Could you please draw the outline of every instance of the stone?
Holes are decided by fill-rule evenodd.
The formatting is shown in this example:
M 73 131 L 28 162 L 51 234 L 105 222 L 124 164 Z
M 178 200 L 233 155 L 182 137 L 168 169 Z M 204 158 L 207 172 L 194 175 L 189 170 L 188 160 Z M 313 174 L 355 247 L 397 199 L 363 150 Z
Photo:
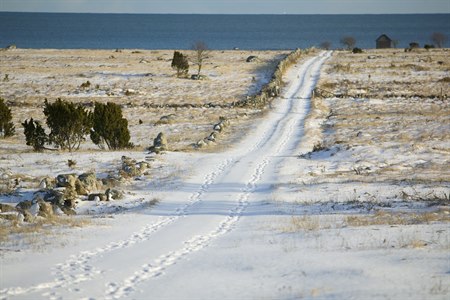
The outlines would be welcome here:
M 53 206 L 51 204 L 40 199 L 37 203 L 39 204 L 39 208 L 38 215 L 39 216 L 46 218 L 52 217 L 54 214 L 53 210 Z
M 221 132 L 222 130 L 222 128 L 221 123 L 217 123 L 219 124 L 215 124 L 213 128 L 215 131 Z
M 56 186 L 56 179 L 54 178 L 49 177 L 45 177 L 40 181 L 39 188 L 42 189 L 49 189 L 55 186 Z
M 155 125 L 170 124 L 174 122 L 175 120 L 175 115 L 173 114 L 169 114 L 171 115 L 166 115 L 161 117 L 155 124 Z
M 76 177 L 72 174 L 61 174 L 56 177 L 56 183 L 57 187 L 70 187 L 75 188 Z
M 199 149 L 200 148 L 207 146 L 206 142 L 203 140 L 201 140 L 197 142 L 196 145 Z
M 98 197 L 98 201 L 107 201 L 107 197 L 106 194 L 100 193 L 92 193 L 94 194 L 89 194 L 88 197 L 88 201 L 95 201 L 96 199 L 96 197 Z
M 86 195 L 90 192 L 95 191 L 101 189 L 103 185 L 101 181 L 97 180 L 95 173 L 91 172 L 87 173 L 84 173 L 80 175 L 79 175 L 78 179 L 82 185 L 83 188 L 85 193 L 82 193 L 82 195 Z
M 249 56 L 248 58 L 247 56 L 246 62 L 253 62 L 258 60 L 258 57 L 256 56 Z
M 76 215 L 76 211 L 73 208 L 64 206 L 59 208 L 62 210 L 64 214 L 69 216 L 74 215 Z
M 85 196 L 89 194 L 89 192 L 86 188 L 84 184 L 79 180 L 77 178 L 75 185 L 75 190 L 78 195 L 83 195 Z
M 65 199 L 64 194 L 64 190 L 54 189 L 48 191 L 43 194 L 43 199 L 44 201 L 52 203 L 52 204 L 61 206 L 64 205 L 64 201 Z
M 20 211 L 26 211 L 30 210 L 31 206 L 33 205 L 32 201 L 26 200 L 28 201 L 23 201 L 19 203 L 16 205 L 16 209 Z
M 123 198 L 123 193 L 121 191 L 114 189 L 109 189 L 111 188 L 107 189 L 105 193 L 107 198 L 107 201 L 115 200 L 119 200 Z
M 159 153 L 162 151 L 164 151 L 168 150 L 168 146 L 167 139 L 164 134 L 165 133 L 160 132 L 156 138 L 154 139 L 153 146 L 152 145 L 149 149 L 150 152 Z

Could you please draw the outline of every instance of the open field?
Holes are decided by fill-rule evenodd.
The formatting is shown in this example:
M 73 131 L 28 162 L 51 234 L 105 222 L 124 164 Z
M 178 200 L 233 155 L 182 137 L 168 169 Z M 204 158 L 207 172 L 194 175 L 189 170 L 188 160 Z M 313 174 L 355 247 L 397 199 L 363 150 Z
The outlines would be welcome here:
M 0 97 L 4 98 L 11 106 L 18 134 L 15 139 L 5 141 L 9 144 L 25 145 L 20 123 L 31 117 L 38 120 L 44 120 L 42 110 L 45 97 L 51 102 L 60 98 L 90 107 L 95 102 L 113 102 L 122 106 L 125 116 L 128 120 L 133 143 L 143 148 L 148 147 L 159 132 L 164 132 L 168 137 L 172 150 L 185 150 L 192 149 L 191 145 L 202 139 L 210 133 L 213 125 L 218 122 L 221 116 L 231 119 L 235 124 L 234 128 L 246 128 L 260 110 L 242 108 L 230 110 L 227 106 L 259 91 L 263 85 L 269 82 L 278 63 L 287 55 L 290 51 L 209 51 L 200 74 L 208 76 L 206 80 L 176 79 L 176 73 L 171 67 L 173 51 L 127 50 L 110 51 L 106 50 L 46 50 L 16 49 L 11 51 L 0 52 Z M 196 74 L 196 67 L 190 60 L 190 74 Z M 169 116 L 169 122 L 158 122 L 162 116 Z M 250 56 L 257 56 L 255 61 L 247 63 L 246 59 Z M 182 51 L 185 55 L 194 56 L 194 51 Z M 0 152 L 12 146 L 2 145 Z M 88 145 L 83 147 L 96 149 L 95 145 Z M 17 150 L 25 150 L 24 147 L 13 147 Z
M 130 121 L 133 141 L 141 146 L 131 151 L 100 151 L 88 142 L 81 151 L 32 153 L 20 135 L 0 145 L 1 178 L 11 183 L 8 193 L 0 194 L 0 203 L 11 206 L 23 200 L 31 200 L 41 188 L 40 179 L 71 173 L 78 175 L 89 171 L 101 179 L 117 179 L 124 171 L 124 162 L 147 163 L 149 168 L 137 174 L 123 176 L 115 187 L 123 193 L 123 198 L 109 201 L 86 201 L 84 196 L 77 200 L 75 210 L 78 216 L 56 218 L 46 223 L 36 215 L 36 223 L 2 221 L 0 228 L 10 236 L 0 240 L 0 298 L 67 299 L 77 298 L 106 299 L 134 298 L 182 299 L 448 299 L 450 295 L 449 251 L 450 247 L 450 120 L 449 93 L 450 61 L 448 48 L 405 53 L 397 49 L 383 50 L 366 50 L 361 54 L 339 51 L 309 51 L 287 70 L 281 95 L 266 110 L 223 106 L 253 93 L 270 78 L 276 64 L 288 52 L 211 52 L 211 60 L 204 72 L 210 79 L 202 81 L 174 78 L 169 61 L 171 51 L 95 51 L 95 67 L 122 62 L 118 74 L 101 76 L 91 71 L 89 53 L 51 50 L 29 52 L 30 57 L 45 53 L 45 61 L 66 61 L 70 57 L 84 57 L 69 63 L 79 67 L 58 69 L 57 75 L 70 71 L 50 99 L 67 90 L 64 98 L 85 103 L 110 99 L 122 104 Z M 8 52 L 9 65 L 23 65 L 2 84 L 1 96 L 10 101 L 25 101 L 13 106 L 16 124 L 29 113 L 42 117 L 32 84 L 44 91 L 48 77 L 27 70 L 27 50 L 17 50 L 17 60 Z M 233 120 L 222 140 L 206 151 L 192 151 L 192 143 L 208 134 L 220 115 Z M 159 131 L 166 131 L 173 149 L 158 156 L 142 150 Z M 170 124 L 154 125 L 160 117 L 172 113 L 176 116 Z M 100 88 L 84 91 L 78 88 L 86 79 Z M 248 55 L 257 55 L 261 59 L 253 63 L 244 62 Z M 166 102 L 183 103 L 186 107 L 162 107 Z M 34 75 L 29 91 L 20 87 Z M 182 135 L 179 140 L 172 139 L 177 131 Z M 68 166 L 68 159 L 77 161 L 75 166 Z M 42 232 L 43 238 L 38 240 L 36 232 Z

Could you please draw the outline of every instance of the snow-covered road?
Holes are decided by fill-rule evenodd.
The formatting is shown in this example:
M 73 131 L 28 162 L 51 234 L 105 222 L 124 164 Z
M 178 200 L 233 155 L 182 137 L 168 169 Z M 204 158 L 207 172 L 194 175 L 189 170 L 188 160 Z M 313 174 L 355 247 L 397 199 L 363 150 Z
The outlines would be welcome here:
M 102 299 L 133 298 L 143 298 L 162 299 L 164 290 L 173 298 L 196 297 L 185 293 L 184 287 L 175 283 L 174 274 L 184 274 L 185 278 L 193 278 L 196 271 L 189 262 L 207 257 L 212 245 L 231 231 L 241 230 L 237 223 L 242 219 L 256 215 L 269 200 L 273 188 L 277 183 L 277 170 L 284 157 L 294 155 L 303 134 L 303 123 L 309 109 L 309 96 L 319 76 L 320 68 L 332 52 L 324 52 L 319 55 L 291 68 L 287 77 L 291 79 L 281 98 L 276 101 L 274 107 L 261 124 L 256 125 L 247 138 L 228 151 L 222 153 L 206 154 L 196 162 L 193 174 L 178 189 L 163 194 L 161 203 L 151 209 L 117 216 L 114 227 L 99 229 L 91 237 L 83 237 L 82 242 L 47 253 L 39 253 L 30 257 L 17 256 L 19 260 L 2 264 L 2 285 L 0 289 L 0 298 Z M 203 280 L 188 280 L 189 290 L 211 289 L 210 295 L 214 295 L 214 286 Z M 211 279 L 216 280 L 214 266 L 210 266 Z M 229 296 L 234 294 L 230 285 Z

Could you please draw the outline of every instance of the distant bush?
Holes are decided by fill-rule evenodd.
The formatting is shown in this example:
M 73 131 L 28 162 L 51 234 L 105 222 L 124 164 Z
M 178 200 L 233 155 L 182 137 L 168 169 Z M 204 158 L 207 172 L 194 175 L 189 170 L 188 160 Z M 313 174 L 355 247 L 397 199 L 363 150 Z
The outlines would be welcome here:
M 350 50 L 355 47 L 356 41 L 356 39 L 354 37 L 350 36 L 344 36 L 340 41 L 341 44 L 346 47 L 346 49 Z
M 13 136 L 15 132 L 15 128 L 12 122 L 12 116 L 11 111 L 6 104 L 5 105 L 4 99 L 0 98 L 0 136 L 7 137 Z
M 80 104 L 76 105 L 70 102 L 64 101 L 58 98 L 54 103 L 49 103 L 45 98 L 44 114 L 47 118 L 46 123 L 51 131 L 48 137 L 49 143 L 52 143 L 57 147 L 61 149 L 67 149 L 71 151 L 79 148 L 81 142 L 85 140 L 85 136 L 89 133 L 91 126 L 91 115 Z
M 178 51 L 174 51 L 171 67 L 177 71 L 177 77 L 186 76 L 189 70 L 189 65 L 187 57 L 180 52 Z
M 424 50 L 425 49 L 427 50 L 432 49 L 436 47 L 433 45 L 425 44 L 424 46 Z
M 33 147 L 34 151 L 42 151 L 45 147 L 45 145 L 48 141 L 48 137 L 44 129 L 40 124 L 38 121 L 34 121 L 32 117 L 29 121 L 27 119 L 22 125 L 24 128 L 24 132 L 26 139 L 26 144 Z
M 322 49 L 329 50 L 331 47 L 331 42 L 327 41 L 325 41 L 321 43 L 319 47 Z
M 352 53 L 356 54 L 361 53 L 363 53 L 362 49 L 361 49 L 357 47 L 355 47 L 354 49 L 353 47 Z
M 444 34 L 440 32 L 433 32 L 430 38 L 431 40 L 437 48 L 443 48 L 448 39 L 447 35 Z
M 130 140 L 130 134 L 128 128 L 128 123 L 127 119 L 123 118 L 121 107 L 116 104 L 108 102 L 107 104 L 97 103 L 95 104 L 95 108 L 92 117 L 93 127 L 90 133 L 91 140 L 102 149 L 105 143 L 109 149 L 114 150 L 132 147 Z

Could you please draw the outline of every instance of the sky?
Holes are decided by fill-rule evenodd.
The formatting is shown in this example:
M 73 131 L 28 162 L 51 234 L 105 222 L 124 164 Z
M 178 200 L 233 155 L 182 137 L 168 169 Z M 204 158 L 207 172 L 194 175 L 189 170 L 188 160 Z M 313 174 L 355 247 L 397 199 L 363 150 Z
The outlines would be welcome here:
M 102 13 L 178 13 L 221 14 L 342 14 L 372 14 L 395 13 L 450 13 L 450 0 L 0 0 L 0 11 L 29 12 L 79 12 Z

